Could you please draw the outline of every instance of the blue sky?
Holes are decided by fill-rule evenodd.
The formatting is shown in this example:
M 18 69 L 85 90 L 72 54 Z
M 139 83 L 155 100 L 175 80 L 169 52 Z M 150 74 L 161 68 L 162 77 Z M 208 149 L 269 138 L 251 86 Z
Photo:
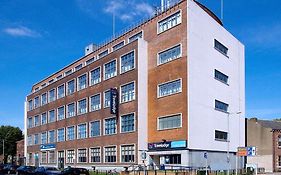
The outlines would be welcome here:
M 160 0 L 67 0 L 31 0 L 27 1 L 17 0 L 0 0 L 0 81 L 0 125 L 14 125 L 23 128 L 23 117 L 24 113 L 23 104 L 26 96 L 30 91 L 33 84 L 82 56 L 85 46 L 90 43 L 100 43 L 112 35 L 112 12 L 116 13 L 116 32 L 120 31 L 135 22 L 153 13 L 153 6 L 160 5 Z M 277 0 L 238 0 L 234 1 L 224 0 L 224 23 L 226 28 L 235 36 L 245 44 L 246 48 L 246 116 L 250 117 L 254 116 L 266 119 L 281 118 L 281 33 L 281 2 Z M 204 4 L 220 16 L 220 0 L 199 0 Z

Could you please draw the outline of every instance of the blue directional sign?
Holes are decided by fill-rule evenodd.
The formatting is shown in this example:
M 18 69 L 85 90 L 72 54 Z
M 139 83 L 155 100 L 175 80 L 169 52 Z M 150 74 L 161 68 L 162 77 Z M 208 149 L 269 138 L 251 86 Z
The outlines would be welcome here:
M 247 156 L 255 156 L 256 154 L 256 147 L 247 147 Z
M 56 149 L 56 145 L 54 144 L 44 144 L 40 146 L 40 150 L 42 151 L 45 150 L 52 150 Z

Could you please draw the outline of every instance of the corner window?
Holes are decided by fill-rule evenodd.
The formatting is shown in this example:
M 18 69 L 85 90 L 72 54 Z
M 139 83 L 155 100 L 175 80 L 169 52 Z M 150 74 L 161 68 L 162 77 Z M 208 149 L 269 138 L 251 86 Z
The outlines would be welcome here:
M 214 42 L 214 46 L 216 50 L 217 50 L 226 56 L 227 56 L 228 52 L 228 48 L 221 43 L 215 39 Z

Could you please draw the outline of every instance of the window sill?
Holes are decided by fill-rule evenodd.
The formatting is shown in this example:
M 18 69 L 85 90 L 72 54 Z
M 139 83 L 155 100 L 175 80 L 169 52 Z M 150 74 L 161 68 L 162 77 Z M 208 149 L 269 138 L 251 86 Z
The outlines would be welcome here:
M 229 141 L 221 139 L 215 139 L 215 141 L 226 142 L 226 143 L 229 142 Z
M 230 113 L 227 111 L 222 110 L 217 108 L 213 108 L 217 111 L 222 112 L 228 114 Z

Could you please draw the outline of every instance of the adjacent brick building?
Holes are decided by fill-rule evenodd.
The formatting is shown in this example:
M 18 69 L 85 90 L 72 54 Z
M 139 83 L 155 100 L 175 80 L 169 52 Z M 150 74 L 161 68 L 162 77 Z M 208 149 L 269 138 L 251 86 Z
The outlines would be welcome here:
M 72 166 L 104 168 L 120 168 L 134 164 L 147 164 L 159 169 L 160 163 L 169 166 L 186 166 L 201 167 L 205 166 L 204 153 L 208 152 L 208 163 L 212 169 L 226 169 L 235 166 L 235 155 L 238 146 L 244 146 L 244 113 L 245 109 L 244 98 L 244 46 L 228 32 L 224 29 L 221 21 L 206 7 L 194 0 L 182 0 L 167 8 L 163 6 L 154 16 L 105 44 L 100 46 L 92 45 L 86 47 L 85 56 L 39 82 L 33 85 L 31 93 L 26 98 L 25 130 L 26 134 L 26 142 L 25 153 L 28 164 L 55 166 Z M 116 89 L 118 93 L 119 101 L 115 101 Z
M 25 145 L 24 143 L 24 139 L 21 140 L 16 142 L 17 146 L 17 151 L 16 156 L 17 164 L 19 165 L 23 165 L 24 163 L 25 158 L 24 157 L 24 145 Z

